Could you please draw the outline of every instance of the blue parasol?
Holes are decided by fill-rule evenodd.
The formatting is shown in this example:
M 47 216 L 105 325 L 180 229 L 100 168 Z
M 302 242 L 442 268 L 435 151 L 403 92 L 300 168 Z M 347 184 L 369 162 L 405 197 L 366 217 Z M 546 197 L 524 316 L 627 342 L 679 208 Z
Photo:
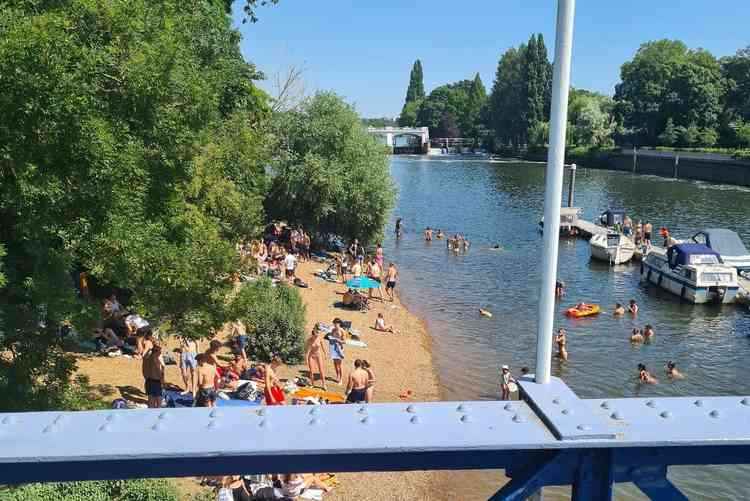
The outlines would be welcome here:
M 361 276 L 363 277 L 357 277 L 350 279 L 346 282 L 347 287 L 354 289 L 365 289 L 363 290 L 372 289 L 376 289 L 380 287 L 380 283 L 368 277 Z

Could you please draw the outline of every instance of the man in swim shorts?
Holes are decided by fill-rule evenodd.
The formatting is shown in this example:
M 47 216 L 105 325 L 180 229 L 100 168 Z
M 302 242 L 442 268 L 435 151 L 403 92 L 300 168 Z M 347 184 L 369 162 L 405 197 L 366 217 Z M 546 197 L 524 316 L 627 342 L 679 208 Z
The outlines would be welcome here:
M 366 398 L 369 376 L 368 372 L 362 367 L 362 361 L 358 358 L 354 363 L 354 370 L 349 375 L 346 391 L 347 397 L 346 403 L 361 403 L 366 402 Z
M 147 403 L 149 408 L 161 408 L 162 398 L 163 383 L 165 379 L 165 365 L 161 358 L 162 349 L 159 344 L 155 344 L 143 359 L 142 364 L 142 371 L 145 382 L 145 389 L 148 399 Z
M 389 265 L 386 275 L 386 293 L 392 303 L 394 300 L 394 290 L 396 286 L 398 277 L 398 271 L 394 263 L 392 261 Z
M 203 353 L 196 356 L 198 364 L 197 374 L 198 376 L 198 389 L 195 401 L 195 407 L 214 407 L 217 396 L 215 388 L 216 367 L 209 363 L 209 357 Z

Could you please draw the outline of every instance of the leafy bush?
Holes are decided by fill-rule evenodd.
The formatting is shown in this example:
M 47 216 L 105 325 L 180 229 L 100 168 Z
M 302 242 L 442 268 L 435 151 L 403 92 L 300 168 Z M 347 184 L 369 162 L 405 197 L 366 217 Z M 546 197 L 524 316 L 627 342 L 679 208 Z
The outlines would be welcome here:
M 56 501 L 179 501 L 179 493 L 173 485 L 164 480 L 157 480 L 144 479 L 140 480 L 116 481 L 101 481 L 31 484 L 0 490 L 0 501 L 24 501 L 33 500 Z
M 389 173 L 389 160 L 385 150 L 376 140 L 368 135 L 354 109 L 333 93 L 320 93 L 303 103 L 299 109 L 277 114 L 274 118 L 274 129 L 279 140 L 279 153 L 272 167 L 271 190 L 265 201 L 265 210 L 271 218 L 298 224 L 319 233 L 335 234 L 347 240 L 357 238 L 365 242 L 372 242 L 380 235 L 385 225 L 387 216 L 395 200 L 395 189 Z
M 233 299 L 231 307 L 234 316 L 246 325 L 248 339 L 247 352 L 251 358 L 267 361 L 274 355 L 278 355 L 287 363 L 298 363 L 302 361 L 304 346 L 305 307 L 297 290 L 284 284 L 274 287 L 270 280 L 264 279 L 244 286 Z

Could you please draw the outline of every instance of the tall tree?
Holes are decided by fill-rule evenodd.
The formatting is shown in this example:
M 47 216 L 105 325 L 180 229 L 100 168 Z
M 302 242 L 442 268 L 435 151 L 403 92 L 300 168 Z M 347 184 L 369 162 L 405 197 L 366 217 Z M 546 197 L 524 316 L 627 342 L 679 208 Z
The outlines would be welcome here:
M 410 81 L 406 95 L 406 102 L 418 101 L 425 97 L 425 93 L 423 79 L 423 71 L 421 62 L 418 58 L 413 65 L 410 75 Z
M 638 132 L 642 141 L 648 144 L 658 144 L 658 135 L 663 132 L 670 117 L 676 127 L 696 127 L 700 129 L 717 129 L 722 108 L 722 99 L 725 84 L 718 61 L 708 52 L 702 49 L 690 50 L 682 41 L 660 40 L 642 44 L 632 61 L 626 62 L 621 69 L 621 83 L 616 86 L 615 101 L 618 116 L 623 125 Z
M 72 278 L 85 269 L 92 285 L 114 285 L 133 292 L 129 304 L 155 324 L 186 335 L 205 336 L 224 322 L 225 296 L 232 286 L 221 278 L 236 270 L 238 262 L 234 247 L 236 238 L 255 234 L 262 215 L 269 141 L 263 127 L 268 113 L 267 96 L 252 83 L 261 75 L 240 55 L 238 35 L 219 2 L 198 0 L 188 10 L 177 0 L 29 2 L 6 1 L 0 15 L 0 242 L 7 252 L 4 265 L 7 282 L 0 292 L 0 352 L 9 355 L 0 357 L 0 409 L 46 409 L 62 407 L 75 362 L 61 350 L 58 328 L 67 322 L 80 332 L 87 332 L 98 312 L 96 304 L 79 296 Z
M 523 110 L 522 101 L 525 95 L 525 90 L 523 84 L 523 63 L 527 47 L 523 44 L 517 48 L 512 48 L 503 53 L 499 60 L 492 89 L 488 101 L 488 111 L 485 119 L 487 127 L 494 130 L 495 137 L 503 144 L 510 144 L 517 146 L 523 142 L 525 135 L 523 121 Z
M 466 124 L 465 135 L 478 139 L 482 123 L 482 113 L 483 109 L 486 105 L 487 99 L 486 89 L 478 72 L 476 74 L 469 89 L 466 113 Z
M 414 63 L 410 75 L 410 79 L 406 94 L 405 102 L 400 116 L 398 122 L 399 126 L 406 127 L 412 127 L 416 125 L 418 111 L 422 101 L 425 97 L 425 93 L 423 79 L 423 71 L 421 62 L 418 58 Z

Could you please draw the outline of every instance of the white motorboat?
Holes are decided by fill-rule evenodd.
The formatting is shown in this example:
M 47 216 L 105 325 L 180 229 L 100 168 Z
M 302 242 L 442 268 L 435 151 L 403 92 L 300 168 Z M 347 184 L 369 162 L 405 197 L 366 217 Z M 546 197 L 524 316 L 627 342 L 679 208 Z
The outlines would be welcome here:
M 607 233 L 599 233 L 592 236 L 589 242 L 590 244 L 592 258 L 607 262 L 613 265 L 626 263 L 632 259 L 636 248 L 634 242 L 629 238 L 617 232 L 608 231 Z
M 692 303 L 730 303 L 734 301 L 739 289 L 737 271 L 735 267 L 722 262 L 719 254 L 705 245 L 683 243 L 674 245 L 668 249 L 652 247 L 641 263 L 641 280 L 654 284 Z
M 712 228 L 702 230 L 691 237 L 691 240 L 696 243 L 705 245 L 715 251 L 719 254 L 723 263 L 737 268 L 738 272 L 750 272 L 750 253 L 747 249 L 737 233 L 731 230 L 725 229 Z

